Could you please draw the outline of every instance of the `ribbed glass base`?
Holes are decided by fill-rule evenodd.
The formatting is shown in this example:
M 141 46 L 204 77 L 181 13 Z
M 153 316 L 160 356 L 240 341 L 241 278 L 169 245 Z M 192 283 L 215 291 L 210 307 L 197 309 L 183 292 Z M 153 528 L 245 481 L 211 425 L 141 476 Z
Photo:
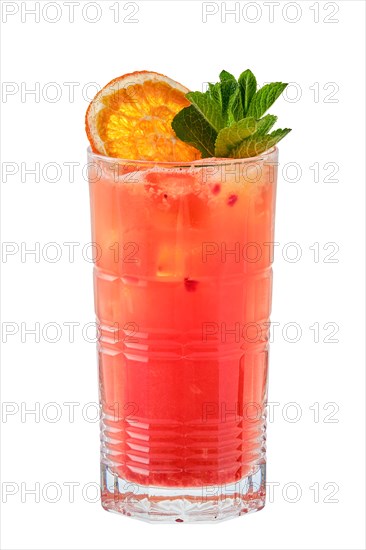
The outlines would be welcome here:
M 263 508 L 265 504 L 265 464 L 261 465 L 255 473 L 244 478 L 239 481 L 219 486 L 191 487 L 164 487 L 144 486 L 132 483 L 113 474 L 107 466 L 102 463 L 102 505 L 106 510 L 111 511 L 145 521 L 165 523 L 178 522 L 213 522 L 230 519 L 251 512 L 257 511 Z

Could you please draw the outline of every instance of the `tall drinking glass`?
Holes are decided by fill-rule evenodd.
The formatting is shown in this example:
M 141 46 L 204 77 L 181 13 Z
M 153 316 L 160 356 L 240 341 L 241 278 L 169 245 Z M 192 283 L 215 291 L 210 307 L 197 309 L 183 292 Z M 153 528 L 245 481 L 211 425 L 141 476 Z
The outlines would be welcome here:
M 273 240 L 278 149 L 274 148 L 257 157 L 246 159 L 209 159 L 187 163 L 162 163 L 122 160 L 88 153 L 93 241 L 97 250 L 94 272 L 95 305 L 100 334 L 98 347 L 101 409 L 101 458 L 102 504 L 105 509 L 142 519 L 159 522 L 176 521 L 217 521 L 261 509 L 265 501 L 265 448 L 269 321 L 271 302 Z

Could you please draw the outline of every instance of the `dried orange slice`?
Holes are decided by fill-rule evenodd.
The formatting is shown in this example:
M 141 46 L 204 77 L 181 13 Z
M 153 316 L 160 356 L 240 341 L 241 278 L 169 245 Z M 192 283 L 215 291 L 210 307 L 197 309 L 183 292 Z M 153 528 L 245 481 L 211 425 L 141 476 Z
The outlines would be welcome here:
M 129 159 L 159 161 L 191 161 L 201 158 L 201 153 L 195 148 L 177 138 L 171 126 L 171 121 L 180 110 L 190 104 L 185 95 L 189 90 L 177 82 L 159 73 L 144 71 L 140 71 L 124 75 L 111 81 L 98 93 L 89 105 L 86 115 L 86 132 L 93 151 L 100 154 L 123 159 Z

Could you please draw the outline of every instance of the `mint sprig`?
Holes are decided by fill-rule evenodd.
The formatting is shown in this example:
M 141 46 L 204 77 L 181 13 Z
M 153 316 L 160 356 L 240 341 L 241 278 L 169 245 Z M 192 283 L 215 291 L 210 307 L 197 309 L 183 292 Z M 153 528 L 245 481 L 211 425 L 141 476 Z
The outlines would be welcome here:
M 214 157 L 245 158 L 258 155 L 272 147 L 287 135 L 291 130 L 287 128 L 269 132 L 277 121 L 277 117 L 269 114 L 264 115 L 288 85 L 280 82 L 269 83 L 257 90 L 257 82 L 253 73 L 248 69 L 241 74 L 237 81 L 232 74 L 223 70 L 220 74 L 220 81 L 216 83 L 210 83 L 207 92 L 188 92 L 186 96 L 192 104 L 182 109 L 174 118 L 172 122 L 172 127 L 179 139 L 192 145 L 200 151 L 203 158 Z

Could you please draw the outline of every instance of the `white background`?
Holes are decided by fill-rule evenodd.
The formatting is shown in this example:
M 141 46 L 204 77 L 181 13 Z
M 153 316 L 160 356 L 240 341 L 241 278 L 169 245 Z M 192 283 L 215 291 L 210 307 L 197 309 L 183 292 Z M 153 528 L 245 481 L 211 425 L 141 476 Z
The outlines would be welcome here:
M 236 3 L 211 3 L 207 8 L 200 1 L 141 1 L 132 22 L 124 21 L 135 8 L 120 1 L 119 21 L 115 22 L 117 2 L 99 1 L 96 8 L 81 0 L 75 7 L 74 23 L 65 2 L 39 2 L 40 22 L 25 10 L 35 8 L 35 2 L 2 2 L 2 160 L 3 164 L 2 207 L 3 247 L 3 307 L 2 428 L 2 545 L 8 549 L 228 548 L 263 549 L 364 549 L 363 461 L 364 413 L 363 313 L 364 199 L 364 2 L 283 2 L 275 6 L 272 22 L 268 2 L 237 2 L 237 16 L 224 13 Z M 275 105 L 281 127 L 293 127 L 293 131 L 280 145 L 280 172 L 277 213 L 273 319 L 276 324 L 271 353 L 269 401 L 278 404 L 268 428 L 268 478 L 275 495 L 262 512 L 216 525 L 149 525 L 104 512 L 95 497 L 99 474 L 99 436 L 93 403 L 97 400 L 96 356 L 92 329 L 85 334 L 85 325 L 93 321 L 92 264 L 84 259 L 82 249 L 90 240 L 88 190 L 82 169 L 87 157 L 83 115 L 96 87 L 124 73 L 145 69 L 164 73 L 193 89 L 201 89 L 204 82 L 215 81 L 223 68 L 237 75 L 251 67 L 260 83 L 277 80 L 295 83 Z M 50 261 L 56 249 L 46 248 L 49 242 L 57 243 L 62 254 L 58 262 Z M 70 342 L 67 322 L 76 322 L 74 343 Z M 67 242 L 80 243 L 71 262 Z M 66 402 L 77 403 L 73 423 Z M 39 323 L 40 337 L 24 332 Z M 39 245 L 40 256 L 20 253 Z M 39 164 L 40 177 L 25 172 Z M 65 484 L 76 483 L 74 500 Z M 75 177 L 70 179 L 69 163 L 75 162 Z M 39 406 L 39 417 L 24 412 Z M 215 12 L 203 21 L 204 10 Z M 51 422 L 56 413 L 62 416 L 58 422 Z M 68 83 L 75 83 L 74 97 Z M 337 334 L 329 336 L 337 324 Z M 25 93 L 38 87 L 36 94 Z M 33 488 L 38 495 L 26 493 Z

